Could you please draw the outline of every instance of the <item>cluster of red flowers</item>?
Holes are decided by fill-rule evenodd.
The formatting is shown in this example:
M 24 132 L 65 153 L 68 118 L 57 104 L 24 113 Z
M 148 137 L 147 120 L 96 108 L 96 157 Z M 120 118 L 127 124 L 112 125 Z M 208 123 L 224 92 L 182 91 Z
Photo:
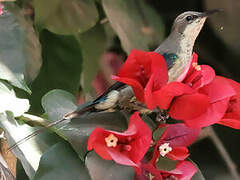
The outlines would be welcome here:
M 97 128 L 91 133 L 88 143 L 88 150 L 94 149 L 98 155 L 107 160 L 113 160 L 117 163 L 134 167 L 136 171 L 136 180 L 147 179 L 163 180 L 170 177 L 175 177 L 179 179 L 190 180 L 197 170 L 193 164 L 185 159 L 189 156 L 187 146 L 191 144 L 199 135 L 201 128 L 217 123 L 234 128 L 240 129 L 240 84 L 230 79 L 215 75 L 215 71 L 210 66 L 197 64 L 197 54 L 194 53 L 191 61 L 180 77 L 173 82 L 168 82 L 168 71 L 166 63 L 162 55 L 152 52 L 145 52 L 137 50 L 133 50 L 117 76 L 113 76 L 113 79 L 131 86 L 137 99 L 144 104 L 150 109 L 158 108 L 163 110 L 167 110 L 171 118 L 181 120 L 185 123 L 169 124 L 165 124 L 161 125 L 153 132 L 154 136 L 147 124 L 146 125 L 137 112 L 131 116 L 128 129 L 122 133 L 106 130 L 102 128 Z M 162 164 L 168 159 L 176 163 L 173 169 L 163 169 Z M 152 154 L 152 158 L 146 157 L 148 153 Z

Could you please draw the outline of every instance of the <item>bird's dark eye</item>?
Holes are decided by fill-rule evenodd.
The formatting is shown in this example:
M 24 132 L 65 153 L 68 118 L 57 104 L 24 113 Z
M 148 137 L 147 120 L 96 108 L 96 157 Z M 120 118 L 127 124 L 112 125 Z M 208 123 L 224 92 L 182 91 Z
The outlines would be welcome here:
M 195 18 L 192 16 L 187 16 L 186 19 L 187 21 L 191 21 Z

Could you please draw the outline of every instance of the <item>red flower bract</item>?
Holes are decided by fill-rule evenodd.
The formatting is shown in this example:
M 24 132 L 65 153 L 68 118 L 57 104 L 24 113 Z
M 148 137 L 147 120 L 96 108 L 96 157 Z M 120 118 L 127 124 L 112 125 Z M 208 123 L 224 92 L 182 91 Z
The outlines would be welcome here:
M 223 117 L 218 123 L 223 125 L 231 127 L 236 129 L 240 129 L 240 84 L 230 79 L 223 78 L 233 87 L 234 91 L 235 89 L 236 94 L 230 98 L 227 109 Z
M 211 125 L 220 121 L 224 115 L 226 110 L 228 106 L 229 100 L 235 94 L 234 90 L 227 80 L 219 76 L 215 77 L 214 70 L 210 66 L 204 65 L 197 65 L 197 55 L 193 53 L 193 58 L 187 73 L 185 77 L 181 77 L 181 82 L 176 82 L 170 83 L 159 90 L 156 94 L 155 99 L 158 99 L 157 104 L 162 109 L 169 109 L 169 114 L 172 118 L 185 121 L 183 122 L 190 127 L 199 128 Z
M 218 76 L 216 76 L 214 80 L 209 84 L 199 89 L 198 92 L 199 93 L 206 95 L 209 99 L 209 105 L 208 105 L 206 110 L 197 116 L 192 118 L 186 119 L 182 118 L 186 124 L 191 127 L 203 127 L 211 125 L 217 123 L 221 120 L 225 113 L 227 109 L 230 98 L 234 95 L 235 95 L 235 92 L 231 85 L 223 78 Z
M 163 85 L 167 83 L 168 79 L 168 72 L 166 63 L 162 55 L 159 54 L 155 52 L 146 52 L 138 50 L 132 50 L 126 61 L 120 71 L 118 75 L 119 76 L 112 76 L 113 79 L 131 86 L 135 94 L 135 95 L 140 102 L 145 103 L 146 101 L 151 103 L 152 100 L 150 95 L 151 95 L 152 91 L 155 91 L 160 89 Z M 151 87 L 152 88 L 147 88 L 149 87 L 149 82 Z
M 188 146 L 193 143 L 195 139 L 199 136 L 201 129 L 192 129 L 187 127 L 182 123 L 178 123 L 180 124 L 165 124 L 160 126 L 159 128 L 166 128 L 160 139 L 157 142 L 154 150 L 153 157 L 151 161 L 154 165 L 156 163 L 157 159 L 165 156 L 171 159 L 172 160 L 184 160 L 189 156 L 187 146 Z
M 128 129 L 123 133 L 112 131 L 106 130 L 100 127 L 96 128 L 91 134 L 89 138 L 88 143 L 87 149 L 90 150 L 94 149 L 99 156 L 106 160 L 113 160 L 119 164 L 131 166 L 138 166 L 138 164 L 143 157 L 147 151 L 151 143 L 152 135 L 150 128 L 140 119 L 138 111 L 131 116 Z
M 146 164 L 142 164 L 141 167 L 142 169 L 141 174 L 136 174 L 134 180 L 145 180 L 149 179 L 156 180 L 164 180 L 168 178 L 176 179 L 181 180 L 190 180 L 197 171 L 197 169 L 191 162 L 187 161 L 181 161 L 177 164 L 176 169 L 169 171 L 165 171 L 159 170 L 156 168 L 150 163 Z

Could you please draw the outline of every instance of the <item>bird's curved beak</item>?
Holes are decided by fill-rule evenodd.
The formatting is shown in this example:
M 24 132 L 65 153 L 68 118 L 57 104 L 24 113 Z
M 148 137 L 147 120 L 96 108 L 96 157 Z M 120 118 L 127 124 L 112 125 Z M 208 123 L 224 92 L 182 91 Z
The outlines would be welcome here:
M 203 12 L 200 16 L 199 14 L 200 19 L 202 17 L 207 17 L 216 13 L 223 12 L 223 9 L 212 9 L 214 10 L 210 10 Z

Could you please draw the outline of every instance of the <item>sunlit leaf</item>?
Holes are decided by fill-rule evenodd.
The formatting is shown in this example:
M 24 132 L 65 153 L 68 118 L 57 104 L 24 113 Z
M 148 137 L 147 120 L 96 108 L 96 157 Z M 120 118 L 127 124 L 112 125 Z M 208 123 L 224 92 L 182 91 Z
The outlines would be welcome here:
M 58 142 L 59 138 L 59 137 L 53 134 L 51 134 L 47 132 L 44 132 L 36 136 L 21 144 L 12 150 L 12 151 L 16 157 L 20 160 L 24 169 L 26 173 L 30 178 L 31 179 L 34 175 L 38 167 L 39 162 L 40 158 L 44 151 L 46 151 L 49 147 Z M 7 141 L 10 146 L 13 145 L 20 140 L 21 140 L 33 132 L 38 129 L 29 126 L 25 124 L 20 125 L 14 118 L 11 113 L 3 114 L 5 113 L 0 113 L 0 127 L 4 130 Z
M 17 98 L 13 89 L 11 86 L 7 85 L 7 83 L 0 81 L 0 97 L 1 101 L 0 102 L 0 113 L 2 113 L 6 111 L 11 111 L 14 115 L 15 117 L 20 116 L 29 109 L 30 105 L 28 100 L 27 99 L 23 99 Z

